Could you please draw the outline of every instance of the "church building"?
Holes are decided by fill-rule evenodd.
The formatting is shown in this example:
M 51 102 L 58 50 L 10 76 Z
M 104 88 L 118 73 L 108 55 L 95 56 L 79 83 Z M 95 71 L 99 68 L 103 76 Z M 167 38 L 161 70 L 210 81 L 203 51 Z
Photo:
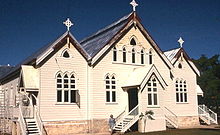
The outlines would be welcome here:
M 208 111 L 206 106 L 202 105 L 198 105 L 198 96 L 204 95 L 197 82 L 197 78 L 200 73 L 182 46 L 184 41 L 181 37 L 178 41 L 181 47 L 163 52 L 159 46 L 150 35 L 146 29 L 141 23 L 140 19 L 135 9 L 138 4 L 134 0 L 130 3 L 133 7 L 133 11 L 118 20 L 81 41 L 77 41 L 69 30 L 72 24 L 68 18 L 64 23 L 67 27 L 67 31 L 52 43 L 45 46 L 13 68 L 6 72 L 0 79 L 0 124 L 1 132 L 5 132 L 24 135 L 31 134 L 45 134 L 50 135 L 73 134 L 97 134 L 101 133 L 110 134 L 108 122 L 110 115 L 114 117 L 116 122 L 113 131 L 124 133 L 130 131 L 148 132 L 165 130 L 168 128 L 183 128 L 200 126 L 199 119 L 208 124 L 217 123 L 217 116 L 214 112 Z M 152 119 L 140 119 L 140 115 L 150 111 Z

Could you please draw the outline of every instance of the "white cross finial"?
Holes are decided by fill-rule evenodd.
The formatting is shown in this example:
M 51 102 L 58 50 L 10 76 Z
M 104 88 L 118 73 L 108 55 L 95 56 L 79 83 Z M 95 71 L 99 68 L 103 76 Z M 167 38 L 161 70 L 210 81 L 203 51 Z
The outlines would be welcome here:
M 135 0 L 131 0 L 133 1 L 129 3 L 133 6 L 133 10 L 135 13 L 136 9 L 136 5 L 137 7 L 138 5 Z
M 180 37 L 178 41 L 180 45 L 181 49 L 183 47 L 182 44 L 183 46 L 184 40 Z
M 68 32 L 70 28 L 73 24 L 68 17 L 67 20 L 64 22 L 62 23 L 65 24 L 66 28 L 67 26 L 67 30 Z

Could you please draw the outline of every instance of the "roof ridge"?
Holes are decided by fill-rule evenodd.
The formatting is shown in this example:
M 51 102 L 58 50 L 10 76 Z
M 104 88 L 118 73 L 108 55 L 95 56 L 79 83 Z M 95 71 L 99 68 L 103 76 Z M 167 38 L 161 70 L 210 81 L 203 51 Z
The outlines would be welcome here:
M 171 49 L 164 51 L 163 52 L 163 53 L 175 50 L 180 49 L 182 48 L 178 47 L 176 48 Z
M 130 14 L 129 12 L 129 14 L 124 16 L 118 20 L 107 26 L 101 29 L 87 37 L 86 37 L 78 42 L 81 44 L 85 42 L 98 35 L 99 35 L 108 30 L 111 28 L 112 28 L 118 25 L 128 19 L 133 13 L 132 11 Z

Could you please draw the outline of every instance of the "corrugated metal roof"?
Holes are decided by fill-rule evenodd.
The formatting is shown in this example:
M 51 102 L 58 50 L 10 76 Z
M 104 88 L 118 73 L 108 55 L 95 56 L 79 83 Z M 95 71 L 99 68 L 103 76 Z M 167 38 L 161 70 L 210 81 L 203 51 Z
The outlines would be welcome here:
M 90 57 L 94 57 L 111 39 L 124 27 L 127 22 L 129 17 L 132 13 L 130 13 L 130 14 L 123 17 L 117 21 L 110 25 L 102 29 L 88 37 L 80 41 L 80 43 L 84 49 L 90 56 Z
M 0 81 L 5 77 L 19 69 L 21 66 L 21 65 L 25 65 L 32 61 L 41 55 L 49 49 L 51 48 L 54 43 L 58 41 L 64 37 L 69 33 L 67 32 L 65 32 L 62 36 L 55 40 L 55 42 L 51 42 L 51 43 L 45 46 L 44 46 L 34 53 L 28 57 L 18 64 L 11 70 L 2 76 L 0 76 Z
M 3 65 L 0 65 L 0 79 L 2 77 L 13 69 L 15 67 Z
M 174 49 L 167 51 L 164 52 L 165 55 L 171 62 L 173 59 L 181 48 L 176 48 L 178 49 Z

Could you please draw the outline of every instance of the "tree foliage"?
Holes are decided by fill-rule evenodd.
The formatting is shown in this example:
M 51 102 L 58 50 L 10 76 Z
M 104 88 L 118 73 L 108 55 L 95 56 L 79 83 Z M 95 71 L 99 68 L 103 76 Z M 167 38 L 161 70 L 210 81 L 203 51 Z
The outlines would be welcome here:
M 197 67 L 200 71 L 202 76 L 198 77 L 198 83 L 202 89 L 204 93 L 204 97 L 199 97 L 199 104 L 205 104 L 220 115 L 220 62 L 219 55 L 215 55 L 210 58 L 209 58 L 204 55 L 203 55 L 198 59 L 193 61 Z

